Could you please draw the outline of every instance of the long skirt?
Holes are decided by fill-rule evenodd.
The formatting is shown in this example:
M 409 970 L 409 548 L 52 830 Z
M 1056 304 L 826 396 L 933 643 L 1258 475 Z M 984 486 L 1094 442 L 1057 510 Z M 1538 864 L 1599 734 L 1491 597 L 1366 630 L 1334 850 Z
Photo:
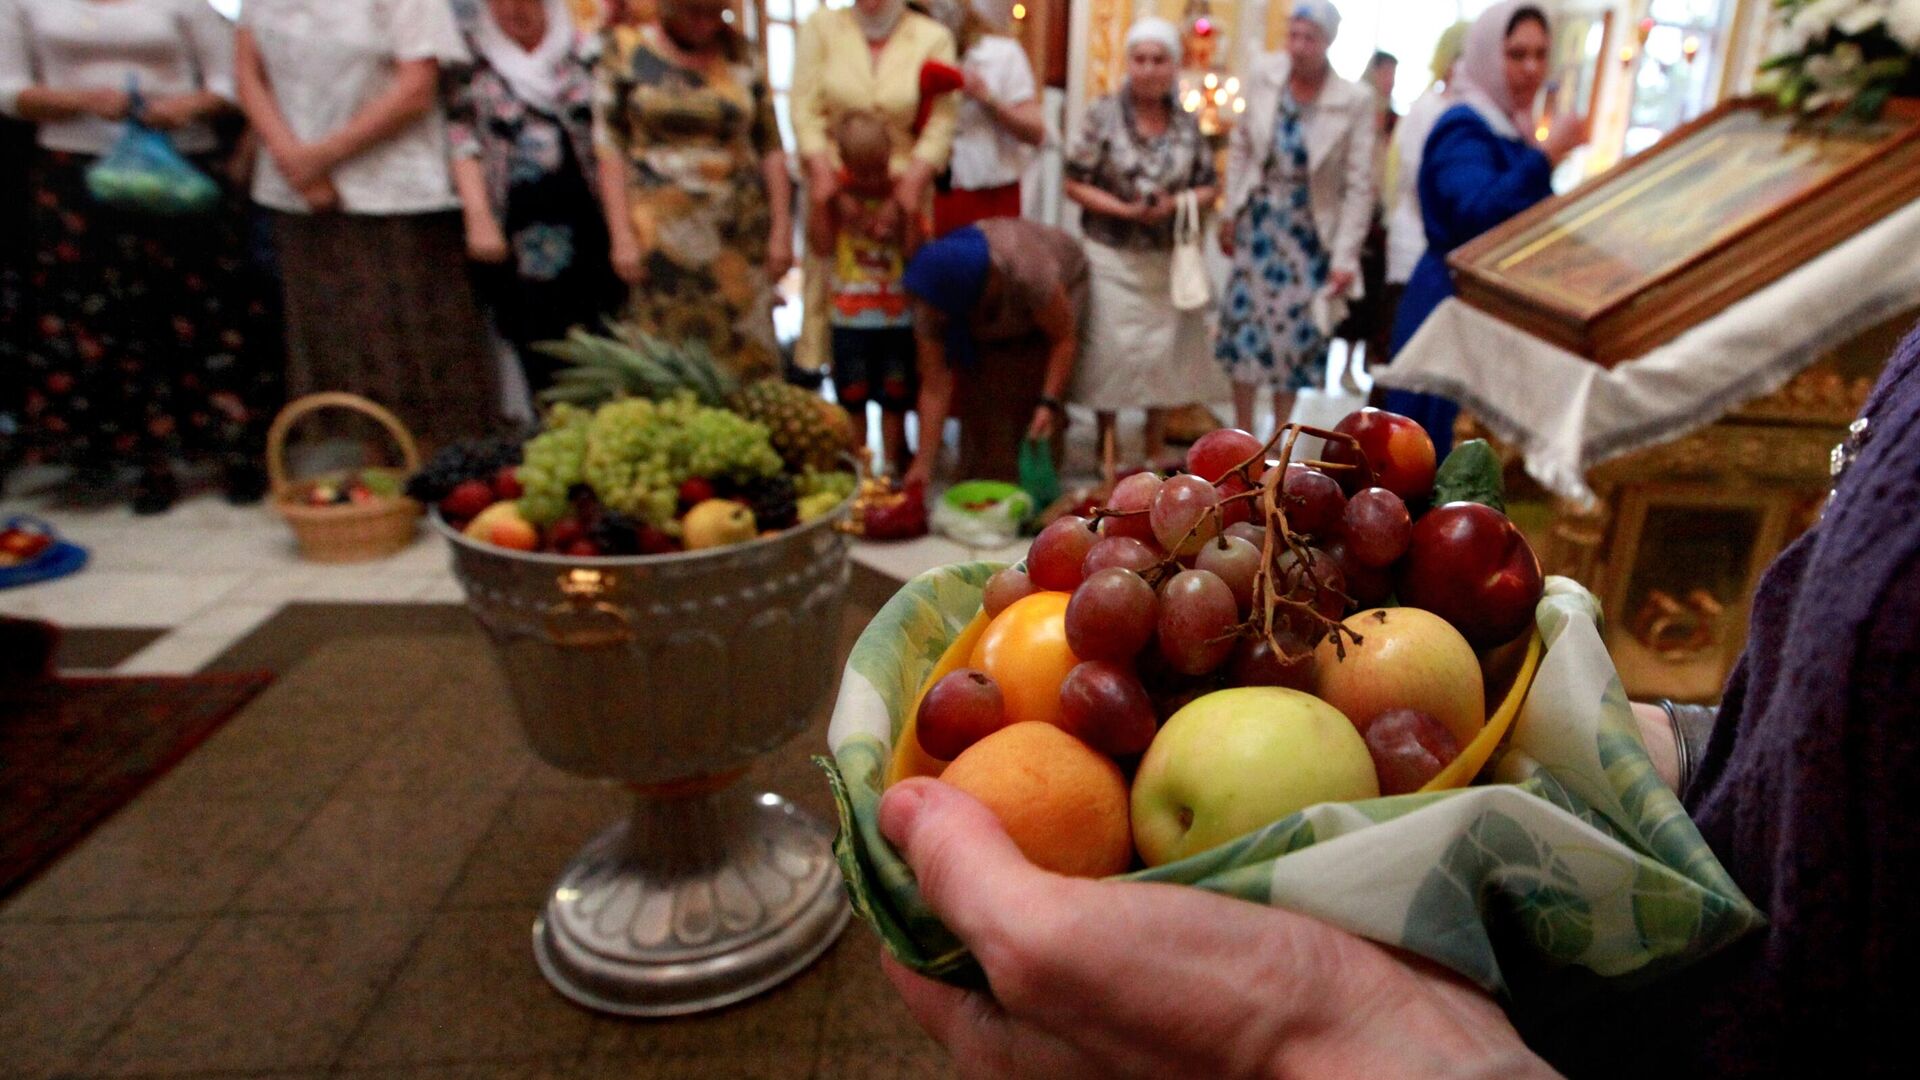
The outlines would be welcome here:
M 1171 300 L 1171 254 L 1163 251 L 1128 251 L 1089 241 L 1084 244 L 1090 268 L 1091 296 L 1083 347 L 1072 392 L 1074 401 L 1097 410 L 1173 407 L 1223 398 L 1226 390 L 1222 378 L 1209 362 L 1209 335 L 1205 312 L 1179 312 Z
M 464 235 L 459 214 L 451 212 L 420 215 L 275 214 L 275 223 L 286 298 L 289 395 L 341 389 L 370 398 L 394 411 L 419 439 L 431 447 L 496 430 L 502 422 L 497 360 L 467 272 Z
M 40 150 L 32 156 L 29 203 L 17 254 L 0 265 L 0 409 L 19 418 L 18 449 L 25 460 L 100 467 L 120 460 L 171 455 L 251 455 L 257 453 L 278 401 L 283 362 L 276 297 L 247 257 L 245 204 L 235 195 L 207 214 L 170 218 L 117 210 L 97 203 L 84 185 L 91 156 Z M 217 177 L 212 160 L 195 163 Z

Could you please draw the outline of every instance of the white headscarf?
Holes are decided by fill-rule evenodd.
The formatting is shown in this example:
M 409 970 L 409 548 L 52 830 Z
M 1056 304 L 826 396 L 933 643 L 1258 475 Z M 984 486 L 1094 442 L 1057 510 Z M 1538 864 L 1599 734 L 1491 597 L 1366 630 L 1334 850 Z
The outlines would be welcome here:
M 1481 14 L 1468 30 L 1450 90 L 1456 98 L 1473 107 L 1497 134 L 1514 139 L 1523 138 L 1522 132 L 1531 128 L 1533 101 L 1516 102 L 1507 81 L 1505 66 L 1505 43 L 1509 25 L 1520 10 L 1531 7 L 1545 15 L 1545 7 L 1537 0 L 1503 0 Z
M 875 44 L 885 41 L 897 27 L 906 12 L 905 0 L 892 0 L 879 13 L 869 16 L 856 7 L 850 9 L 866 40 Z
M 484 0 L 479 5 L 473 32 L 475 45 L 490 65 L 506 82 L 516 97 L 525 104 L 543 112 L 558 112 L 561 83 L 561 65 L 573 46 L 574 26 L 564 0 L 545 0 L 547 27 L 543 40 L 530 52 L 501 30 Z
M 1295 0 L 1291 10 L 1291 18 L 1308 20 L 1320 26 L 1330 42 L 1336 37 L 1341 23 L 1341 16 L 1337 8 L 1328 0 Z
M 1137 20 L 1129 30 L 1124 41 L 1124 48 L 1129 52 L 1138 44 L 1145 42 L 1162 45 L 1176 65 L 1183 59 L 1183 49 L 1180 34 L 1176 27 L 1166 19 L 1150 16 Z

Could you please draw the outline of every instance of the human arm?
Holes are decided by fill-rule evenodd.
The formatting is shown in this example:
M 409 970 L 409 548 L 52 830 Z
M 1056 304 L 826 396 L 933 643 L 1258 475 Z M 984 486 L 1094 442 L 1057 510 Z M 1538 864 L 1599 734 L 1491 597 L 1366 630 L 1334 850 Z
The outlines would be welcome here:
M 197 89 L 183 93 L 147 97 L 144 103 L 143 119 L 152 126 L 163 129 L 180 128 L 204 117 L 216 115 L 236 106 L 236 91 L 234 71 L 235 29 L 208 4 L 197 0 L 176 0 L 180 25 L 199 85 Z
M 793 183 L 769 84 L 764 71 L 756 70 L 753 92 L 755 106 L 753 136 L 756 151 L 760 154 L 761 172 L 769 209 L 768 251 L 765 272 L 770 286 L 783 278 L 794 263 Z
M 270 85 L 251 30 L 242 25 L 235 34 L 235 69 L 236 95 L 243 113 L 260 146 L 278 161 L 276 148 L 285 149 L 297 144 L 298 140 L 279 108 Z M 338 193 L 324 176 L 320 181 L 296 189 L 301 198 L 314 210 L 326 209 L 338 203 Z
M 972 64 L 966 67 L 962 92 L 982 106 L 993 122 L 1017 140 L 1031 146 L 1040 146 L 1046 141 L 1047 129 L 1031 66 L 1024 51 L 1012 40 L 992 39 L 1000 47 L 984 53 L 987 70 L 985 75 Z
M 637 133 L 633 130 L 627 110 L 629 87 L 628 59 L 618 49 L 606 49 L 595 65 L 592 113 L 596 162 L 596 180 L 603 215 L 608 229 L 610 260 L 617 275 L 630 286 L 640 284 L 644 276 L 644 251 L 636 230 L 630 203 L 630 177 L 628 161 Z
M 945 315 L 922 303 L 916 306 L 916 353 L 920 387 L 917 405 L 917 436 L 915 457 L 903 480 L 905 486 L 923 488 L 930 482 L 943 439 L 946 421 L 951 411 L 955 378 L 946 356 L 944 337 Z
M 1055 286 L 1051 294 L 1034 312 L 1034 321 L 1048 341 L 1047 361 L 1042 382 L 1042 403 L 1036 407 L 1027 432 L 1029 438 L 1044 439 L 1052 437 L 1066 420 L 1063 406 L 1057 407 L 1064 399 L 1071 385 L 1080 346 L 1080 312 L 1064 287 Z
M 269 149 L 289 183 L 300 189 L 328 176 L 334 169 L 400 133 L 433 110 L 438 101 L 439 61 L 432 57 L 397 60 L 390 86 L 355 113 L 345 124 L 313 142 L 295 142 L 276 151 L 270 142 Z
M 1364 110 L 1356 106 L 1347 110 L 1351 120 L 1342 169 L 1344 180 L 1336 228 L 1331 245 L 1329 288 L 1333 295 L 1358 297 L 1361 252 L 1369 231 L 1377 198 L 1374 153 L 1377 131 L 1371 97 L 1366 97 Z
M 482 165 L 477 157 L 456 155 L 451 162 L 453 181 L 462 206 L 468 256 L 477 262 L 495 264 L 505 262 L 508 256 L 508 245 L 500 223 L 491 206 Z
M 1552 1071 L 1528 1051 L 1494 1000 L 1457 978 L 1306 917 L 1183 886 L 1092 881 L 1048 874 L 1026 862 L 992 814 L 976 800 L 937 780 L 909 779 L 890 788 L 880 805 L 880 829 L 911 866 L 926 904 L 972 950 L 991 987 L 991 996 L 927 980 L 888 958 L 884 968 L 916 1020 L 954 1055 L 962 1075 L 1043 1078 L 1199 1076 L 1219 1077 L 1550 1076 Z
M 943 94 L 936 100 L 915 140 L 908 164 L 896 189 L 896 197 L 908 212 L 917 212 L 934 176 L 947 168 L 957 125 L 959 103 L 955 94 Z M 924 59 L 952 66 L 958 63 L 952 35 L 941 32 L 935 34 L 933 42 Z M 920 65 L 916 65 L 911 74 L 917 83 Z
M 0 112 L 30 122 L 59 121 L 87 115 L 113 120 L 124 118 L 130 105 L 125 90 L 109 88 L 55 88 L 42 85 L 33 53 L 31 31 L 24 12 L 14 0 L 0 0 Z
M 1429 140 L 1420 167 L 1419 184 L 1423 211 L 1443 224 L 1451 241 L 1460 244 L 1506 221 L 1551 194 L 1551 167 L 1545 153 L 1529 148 L 1508 168 L 1497 137 L 1473 111 L 1458 107 L 1441 118 Z
M 839 217 L 837 200 L 823 203 L 809 201 L 805 226 L 805 238 L 808 249 L 818 256 L 824 256 L 834 250 Z
M 1126 202 L 1091 183 L 1069 179 L 1064 181 L 1063 188 L 1065 195 L 1088 211 L 1128 221 L 1143 221 L 1148 210 L 1145 204 Z
M 797 34 L 790 97 L 790 120 L 795 140 L 795 148 L 802 161 L 810 200 L 820 202 L 830 199 L 837 189 L 837 169 L 827 129 L 827 106 L 824 93 L 825 66 L 829 61 L 825 40 L 827 10 L 821 10 L 806 21 Z

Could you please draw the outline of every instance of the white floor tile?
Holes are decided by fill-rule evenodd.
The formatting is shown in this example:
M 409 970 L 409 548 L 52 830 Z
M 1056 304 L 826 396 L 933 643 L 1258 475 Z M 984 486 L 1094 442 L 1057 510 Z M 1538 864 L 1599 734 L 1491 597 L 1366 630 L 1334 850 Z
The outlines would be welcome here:
M 232 641 L 218 637 L 189 635 L 174 632 L 156 641 L 117 667 L 113 673 L 125 675 L 149 675 L 190 674 L 199 670 L 229 647 Z
M 91 566 L 80 573 L 51 582 L 0 592 L 0 612 L 24 617 L 41 618 L 70 626 L 169 627 L 181 625 L 248 579 L 243 573 L 190 573 L 108 569 Z
M 224 601 L 206 609 L 181 625 L 175 633 L 181 636 L 215 639 L 227 646 L 243 638 L 269 619 L 280 609 L 280 605 Z

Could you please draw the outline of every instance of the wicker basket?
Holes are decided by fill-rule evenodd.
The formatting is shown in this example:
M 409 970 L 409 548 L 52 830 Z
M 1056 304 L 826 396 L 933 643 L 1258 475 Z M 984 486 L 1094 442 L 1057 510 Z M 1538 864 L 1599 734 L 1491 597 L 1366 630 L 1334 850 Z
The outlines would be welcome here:
M 420 454 L 414 438 L 394 414 L 370 400 L 349 393 L 325 392 L 305 396 L 288 404 L 273 421 L 267 440 L 267 467 L 273 494 L 273 506 L 293 529 L 301 555 L 310 562 L 341 563 L 380 559 L 404 549 L 413 541 L 422 507 L 406 496 L 379 498 L 372 503 L 314 507 L 301 500 L 310 485 L 331 480 L 343 482 L 354 472 L 385 472 L 402 484 L 420 465 Z M 381 423 L 401 449 L 403 469 L 364 469 L 331 473 L 294 480 L 286 475 L 285 440 L 293 425 L 308 414 L 326 408 L 342 408 L 362 413 Z

